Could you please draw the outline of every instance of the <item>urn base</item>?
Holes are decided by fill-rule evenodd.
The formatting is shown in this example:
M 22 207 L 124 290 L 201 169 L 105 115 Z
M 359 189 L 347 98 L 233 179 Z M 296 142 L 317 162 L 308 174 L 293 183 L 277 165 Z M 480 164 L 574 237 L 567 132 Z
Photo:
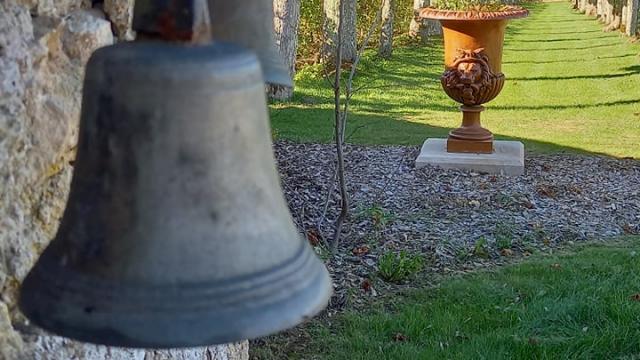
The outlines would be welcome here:
M 524 162 L 524 146 L 521 142 L 513 141 L 495 141 L 494 146 L 494 152 L 490 154 L 474 153 L 455 153 L 447 152 L 447 139 L 432 139 L 426 140 L 416 161 L 416 168 L 428 166 L 435 166 L 447 169 L 469 170 L 474 172 L 515 176 L 524 174 L 525 169 Z
M 493 153 L 494 149 L 494 143 L 493 139 L 489 140 L 480 141 L 474 140 L 463 140 L 449 137 L 447 141 L 447 152 L 454 153 L 468 153 L 489 154 Z

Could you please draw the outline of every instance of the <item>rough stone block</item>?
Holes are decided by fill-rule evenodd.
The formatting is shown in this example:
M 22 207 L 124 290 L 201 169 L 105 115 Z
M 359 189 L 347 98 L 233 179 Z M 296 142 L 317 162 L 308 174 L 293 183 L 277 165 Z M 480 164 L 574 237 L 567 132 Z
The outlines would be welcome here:
M 428 139 L 424 144 L 420 153 L 416 161 L 416 168 L 424 167 L 429 165 L 436 166 L 446 169 L 462 169 L 485 173 L 509 175 L 520 175 L 524 174 L 524 146 L 521 142 L 513 141 L 494 141 L 494 152 L 490 154 L 458 153 L 450 153 L 446 151 L 447 139 Z

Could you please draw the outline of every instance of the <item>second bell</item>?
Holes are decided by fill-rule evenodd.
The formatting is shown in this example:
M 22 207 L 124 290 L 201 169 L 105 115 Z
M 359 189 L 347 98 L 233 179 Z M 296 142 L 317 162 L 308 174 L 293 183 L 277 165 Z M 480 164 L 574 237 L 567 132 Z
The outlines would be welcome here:
M 208 0 L 213 41 L 223 41 L 241 45 L 255 52 L 259 59 L 263 69 L 265 81 L 272 84 L 286 86 L 292 86 L 293 84 L 290 73 L 285 64 L 276 44 L 273 25 L 274 14 L 273 9 L 273 0 Z

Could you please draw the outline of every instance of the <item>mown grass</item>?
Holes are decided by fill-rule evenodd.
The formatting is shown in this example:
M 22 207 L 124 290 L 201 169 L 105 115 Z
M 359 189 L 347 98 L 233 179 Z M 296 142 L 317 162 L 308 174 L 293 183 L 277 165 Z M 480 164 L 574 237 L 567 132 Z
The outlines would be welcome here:
M 488 105 L 482 122 L 501 139 L 517 139 L 523 141 L 529 151 L 540 152 L 574 151 L 599 153 L 615 156 L 640 158 L 640 44 L 633 44 L 617 33 L 602 33 L 602 26 L 593 19 L 573 12 L 567 2 L 539 4 L 533 7 L 530 18 L 511 21 L 506 39 L 503 70 L 508 80 L 500 96 Z M 443 70 L 441 39 L 434 39 L 430 46 L 398 45 L 391 60 L 378 59 L 373 53 L 366 53 L 354 88 L 364 87 L 353 98 L 348 131 L 350 142 L 365 144 L 419 144 L 429 137 L 445 137 L 450 128 L 458 126 L 461 118 L 456 103 L 445 95 L 438 80 Z M 329 142 L 332 138 L 332 92 L 318 67 L 310 67 L 299 71 L 295 98 L 292 102 L 273 104 L 271 114 L 276 134 L 282 138 L 305 142 Z
M 390 297 L 372 306 L 372 310 L 362 313 L 352 312 L 308 326 L 304 344 L 293 338 L 285 346 L 254 349 L 254 358 L 263 359 L 418 359 L 640 359 L 640 238 L 626 238 L 612 244 L 593 244 L 555 255 L 537 255 L 525 261 L 490 272 L 486 271 L 442 281 L 440 286 L 415 290 L 403 295 Z

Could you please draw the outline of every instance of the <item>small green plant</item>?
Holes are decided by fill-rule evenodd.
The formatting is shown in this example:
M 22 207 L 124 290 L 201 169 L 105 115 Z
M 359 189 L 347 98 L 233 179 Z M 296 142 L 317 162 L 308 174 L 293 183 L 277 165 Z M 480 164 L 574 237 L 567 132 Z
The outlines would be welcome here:
M 496 244 L 499 250 L 511 249 L 513 246 L 513 240 L 509 237 L 500 237 L 496 239 Z
M 503 0 L 436 0 L 432 6 L 439 9 L 458 11 L 475 11 L 479 12 L 496 11 L 501 11 L 515 5 L 521 5 L 535 3 L 533 0 L 511 0 L 507 1 Z
M 378 264 L 380 277 L 387 282 L 398 283 L 404 282 L 423 269 L 423 258 L 419 255 L 410 255 L 404 250 L 399 253 L 386 252 L 380 259 Z
M 496 241 L 496 245 L 499 250 L 511 249 L 513 246 L 514 231 L 514 226 L 510 224 L 500 223 L 496 225 L 494 232 L 494 237 Z
M 475 243 L 473 253 L 476 256 L 484 258 L 488 258 L 489 256 L 489 247 L 487 239 L 483 236 L 482 235 Z
M 279 133 L 277 129 L 273 128 L 272 129 L 271 133 L 272 137 L 272 141 L 276 142 L 279 138 Z
M 374 230 L 378 233 L 382 232 L 386 227 L 394 218 L 390 212 L 379 205 L 374 205 L 364 209 L 360 212 L 360 216 L 364 217 L 371 221 L 373 226 Z
M 455 255 L 458 260 L 463 262 L 470 258 L 470 254 L 471 256 L 469 249 L 466 247 L 460 247 L 455 251 Z
M 324 262 L 325 262 L 330 259 L 332 255 L 330 251 L 325 247 L 320 245 L 321 246 L 314 246 L 313 248 L 317 256 Z

